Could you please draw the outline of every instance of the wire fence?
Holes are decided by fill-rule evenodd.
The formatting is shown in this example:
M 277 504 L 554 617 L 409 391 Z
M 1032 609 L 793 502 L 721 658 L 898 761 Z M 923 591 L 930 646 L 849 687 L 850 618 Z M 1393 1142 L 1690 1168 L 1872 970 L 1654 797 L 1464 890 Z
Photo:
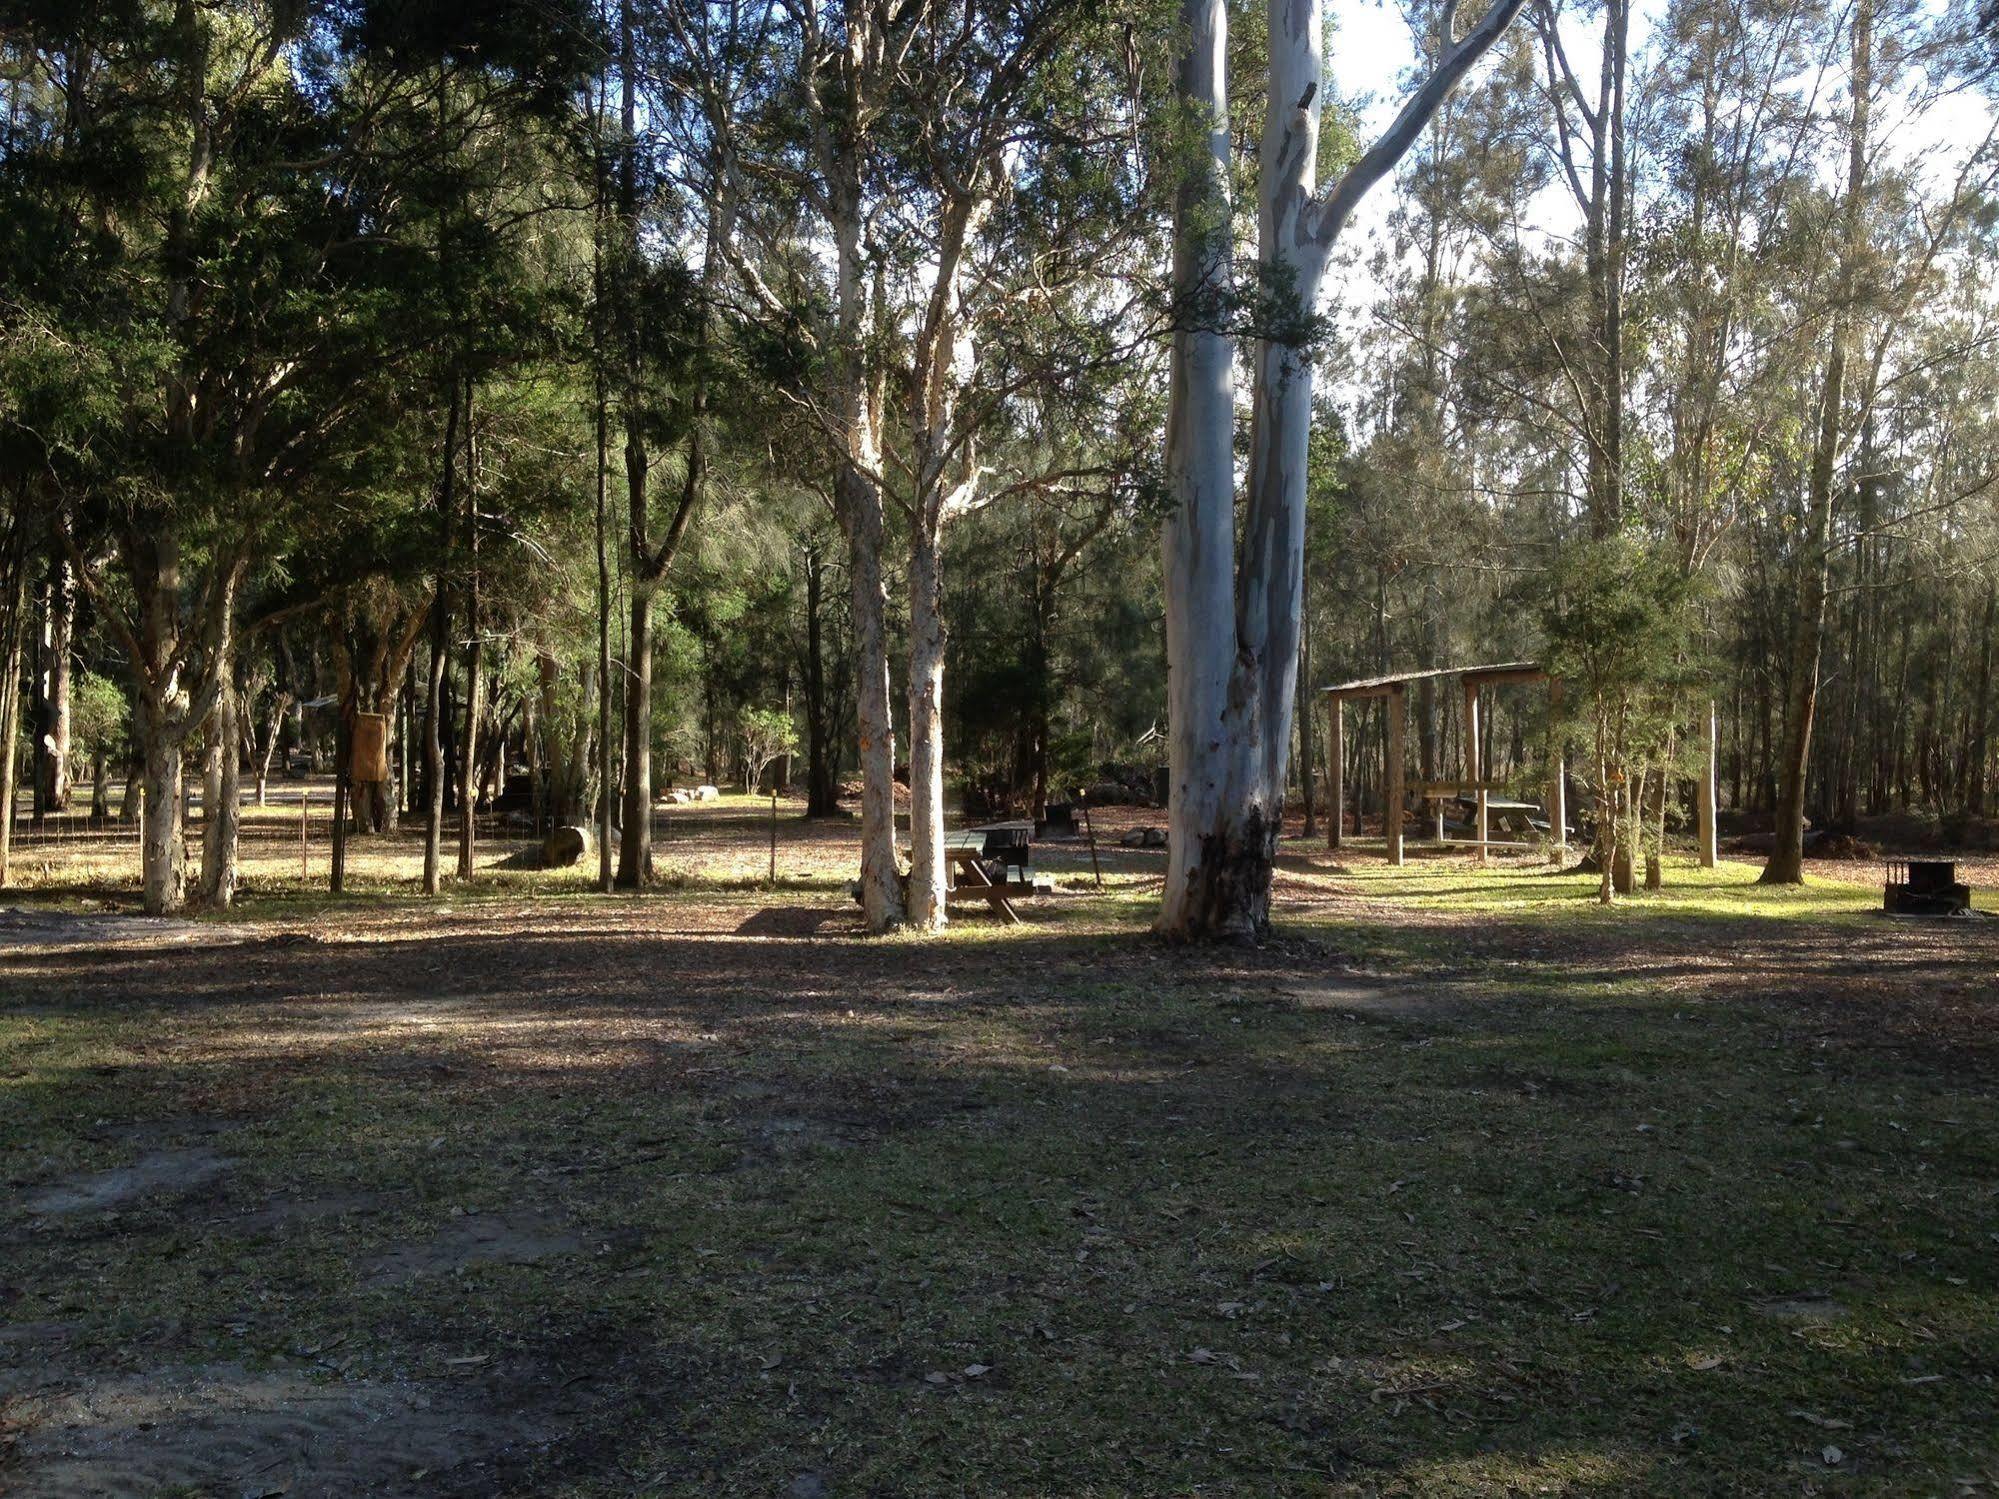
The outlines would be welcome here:
M 31 792 L 16 797 L 11 844 L 16 860 L 31 865 L 38 860 L 53 873 L 69 869 L 97 880 L 139 879 L 142 858 L 143 797 L 134 792 L 129 811 L 123 789 L 111 787 L 100 811 L 87 783 L 75 788 L 69 809 L 34 815 Z M 336 792 L 330 780 L 319 784 L 288 782 L 269 787 L 261 804 L 247 787 L 239 800 L 239 857 L 307 881 L 329 877 Z M 554 820 L 519 808 L 476 813 L 473 829 L 485 863 L 503 860 L 540 845 Z M 350 817 L 347 852 L 417 853 L 425 830 L 424 808 L 399 810 L 394 828 L 380 833 L 358 833 Z M 198 868 L 207 812 L 198 788 L 185 797 L 182 816 L 186 859 L 191 869 Z M 454 858 L 460 818 L 456 810 L 446 809 L 444 833 L 446 859 Z

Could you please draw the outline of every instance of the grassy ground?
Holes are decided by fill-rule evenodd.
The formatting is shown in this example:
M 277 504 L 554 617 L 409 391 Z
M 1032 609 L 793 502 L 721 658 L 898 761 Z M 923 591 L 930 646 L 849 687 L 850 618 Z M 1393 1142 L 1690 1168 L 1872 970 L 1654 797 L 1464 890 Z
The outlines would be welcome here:
M 1999 1486 L 1999 1091 L 1992 1038 L 1999 940 L 1985 924 L 1910 926 L 1863 913 L 1879 895 L 1821 879 L 1798 893 L 1756 891 L 1751 868 L 1673 869 L 1670 895 L 1601 913 L 1576 877 L 1297 852 L 1284 860 L 1282 936 L 1258 953 L 1184 953 L 1143 938 L 1159 856 L 1108 852 L 1101 895 L 1082 850 L 1053 858 L 1063 890 L 1016 930 L 965 922 L 943 943 L 853 936 L 850 831 L 781 825 L 779 890 L 752 889 L 769 856 L 754 806 L 672 813 L 672 889 L 608 902 L 548 876 L 496 873 L 432 911 L 395 898 L 407 850 L 383 849 L 379 882 L 337 907 L 269 869 L 235 918 L 151 931 L 114 917 L 16 917 L 0 973 L 0 1489 L 16 1492 L 911 1495 L 1977 1493 Z M 50 861 L 45 901 L 74 912 L 102 894 Z

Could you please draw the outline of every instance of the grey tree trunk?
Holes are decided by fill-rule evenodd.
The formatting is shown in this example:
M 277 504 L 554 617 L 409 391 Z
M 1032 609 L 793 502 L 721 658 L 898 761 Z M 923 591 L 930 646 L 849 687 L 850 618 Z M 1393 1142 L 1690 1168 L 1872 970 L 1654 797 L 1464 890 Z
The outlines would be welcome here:
M 919 522 L 913 529 L 910 566 L 909 703 L 910 763 L 910 831 L 911 863 L 907 901 L 908 920 L 915 929 L 934 930 L 945 926 L 949 876 L 943 855 L 944 790 L 943 705 L 945 638 L 941 594 L 942 545 L 934 529 Z
M 1443 37 L 1437 63 L 1381 137 L 1323 194 L 1316 187 L 1323 45 L 1319 0 L 1271 0 L 1268 16 L 1268 79 L 1258 175 L 1259 272 L 1270 321 L 1256 344 L 1248 489 L 1239 569 L 1234 546 L 1232 355 L 1218 315 L 1228 303 L 1227 16 L 1220 0 L 1181 0 L 1185 46 L 1176 87 L 1180 101 L 1207 129 L 1175 199 L 1172 287 L 1176 325 L 1167 418 L 1167 478 L 1173 502 L 1165 533 L 1172 796 L 1168 874 L 1156 930 L 1175 938 L 1252 939 L 1268 926 L 1270 887 L 1283 809 L 1298 668 L 1306 471 L 1312 410 L 1312 371 L 1306 352 L 1327 257 L 1358 202 L 1405 154 L 1456 83 L 1509 25 L 1523 0 L 1497 0 L 1462 40 Z
M 183 738 L 175 730 L 175 720 L 185 712 L 184 704 L 142 698 L 139 708 L 139 731 L 144 759 L 144 813 L 142 831 L 142 904 L 147 915 L 177 915 L 184 907 L 184 847 L 181 816 L 183 801 Z
M 1845 385 L 1854 317 L 1852 306 L 1860 260 L 1866 248 L 1864 211 L 1872 73 L 1873 0 L 1857 0 L 1853 16 L 1848 172 L 1842 211 L 1839 285 L 1821 391 L 1819 417 L 1808 483 L 1806 524 L 1798 559 L 1799 582 L 1790 647 L 1791 686 L 1771 857 L 1759 879 L 1764 884 L 1802 884 L 1803 838 L 1808 774 L 1821 671 L 1821 651 L 1827 603 L 1834 485 L 1844 426 Z
M 205 909 L 230 910 L 237 884 L 240 831 L 241 760 L 237 740 L 239 704 L 233 682 L 225 678 L 208 725 L 212 736 L 211 767 L 204 780 L 204 808 L 200 902 Z
M 1223 323 L 1229 286 L 1229 141 L 1227 99 L 1228 17 L 1224 0 L 1181 0 L 1181 19 L 1185 42 L 1176 83 L 1177 97 L 1203 128 L 1203 147 L 1185 170 L 1175 201 L 1171 292 L 1175 322 L 1168 394 L 1165 462 L 1172 507 L 1163 529 L 1169 717 L 1169 864 L 1157 926 L 1164 933 L 1183 936 L 1211 935 L 1231 919 L 1214 864 L 1224 851 L 1210 847 L 1211 834 L 1227 805 L 1234 733 L 1228 718 L 1234 655 L 1232 624 L 1234 394 L 1231 344 Z
M 51 564 L 48 603 L 48 619 L 42 675 L 46 725 L 45 741 L 37 746 L 43 761 L 42 803 L 48 811 L 67 811 L 71 797 L 70 758 L 72 739 L 72 653 L 76 604 L 76 583 L 73 565 L 67 556 L 58 556 Z

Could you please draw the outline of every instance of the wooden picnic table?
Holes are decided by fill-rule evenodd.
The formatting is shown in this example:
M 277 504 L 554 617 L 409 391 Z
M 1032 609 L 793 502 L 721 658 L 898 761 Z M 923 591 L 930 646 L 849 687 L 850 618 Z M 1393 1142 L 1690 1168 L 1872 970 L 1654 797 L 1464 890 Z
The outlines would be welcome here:
M 945 834 L 945 854 L 952 871 L 951 891 L 953 895 L 964 892 L 963 898 L 955 903 L 947 898 L 947 911 L 954 904 L 970 908 L 974 902 L 983 900 L 992 912 L 1011 924 L 1020 924 L 1021 918 L 1010 900 L 1005 885 L 993 883 L 985 868 L 987 839 L 985 828 Z

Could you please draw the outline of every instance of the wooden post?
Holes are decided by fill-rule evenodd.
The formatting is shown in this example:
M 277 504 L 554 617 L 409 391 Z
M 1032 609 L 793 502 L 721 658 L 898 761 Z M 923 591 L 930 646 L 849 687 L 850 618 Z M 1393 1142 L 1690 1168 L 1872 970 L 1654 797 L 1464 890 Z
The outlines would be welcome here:
M 1717 764 L 1718 721 L 1715 704 L 1711 699 L 1707 706 L 1702 763 L 1697 791 L 1697 825 L 1700 867 L 1712 869 L 1716 867 L 1718 860 L 1716 768 Z
M 1558 724 L 1560 707 L 1562 703 L 1562 686 L 1559 679 L 1551 678 L 1548 685 L 1550 724 L 1548 749 L 1549 765 L 1546 799 L 1554 861 L 1558 866 L 1566 861 L 1566 775 L 1565 756 Z
M 1446 809 L 1444 799 L 1440 796 L 1430 799 L 1428 804 L 1432 812 L 1433 836 L 1440 849 L 1444 846 L 1446 835 Z M 1431 744 L 1435 747 L 1435 753 L 1440 756 L 1443 743 L 1441 716 L 1436 693 L 1432 692 L 1430 696 L 1430 721 L 1427 726 Z M 1441 770 L 1441 766 L 1433 763 L 1435 770 Z
M 1483 763 L 1480 726 L 1480 683 L 1473 679 L 1463 682 L 1466 779 L 1475 783 L 1483 780 Z M 1488 811 L 1488 793 L 1481 785 L 1475 792 L 1476 807 L 1475 830 L 1477 864 L 1483 867 L 1487 863 L 1489 830 Z
M 1329 710 L 1329 757 L 1326 804 L 1327 808 L 1328 848 L 1335 851 L 1341 847 L 1344 812 L 1344 764 L 1343 699 L 1337 694 L 1328 694 Z
M 1384 828 L 1388 861 L 1399 867 L 1404 861 L 1403 835 L 1405 707 L 1405 693 L 1402 683 L 1395 683 L 1389 693 L 1388 702 L 1389 717 L 1384 809 Z
M 301 877 L 302 883 L 309 878 L 309 786 L 301 786 L 301 816 L 300 833 Z
M 775 889 L 777 837 L 778 788 L 774 781 L 771 797 L 769 835 L 769 872 L 768 883 L 771 889 Z

